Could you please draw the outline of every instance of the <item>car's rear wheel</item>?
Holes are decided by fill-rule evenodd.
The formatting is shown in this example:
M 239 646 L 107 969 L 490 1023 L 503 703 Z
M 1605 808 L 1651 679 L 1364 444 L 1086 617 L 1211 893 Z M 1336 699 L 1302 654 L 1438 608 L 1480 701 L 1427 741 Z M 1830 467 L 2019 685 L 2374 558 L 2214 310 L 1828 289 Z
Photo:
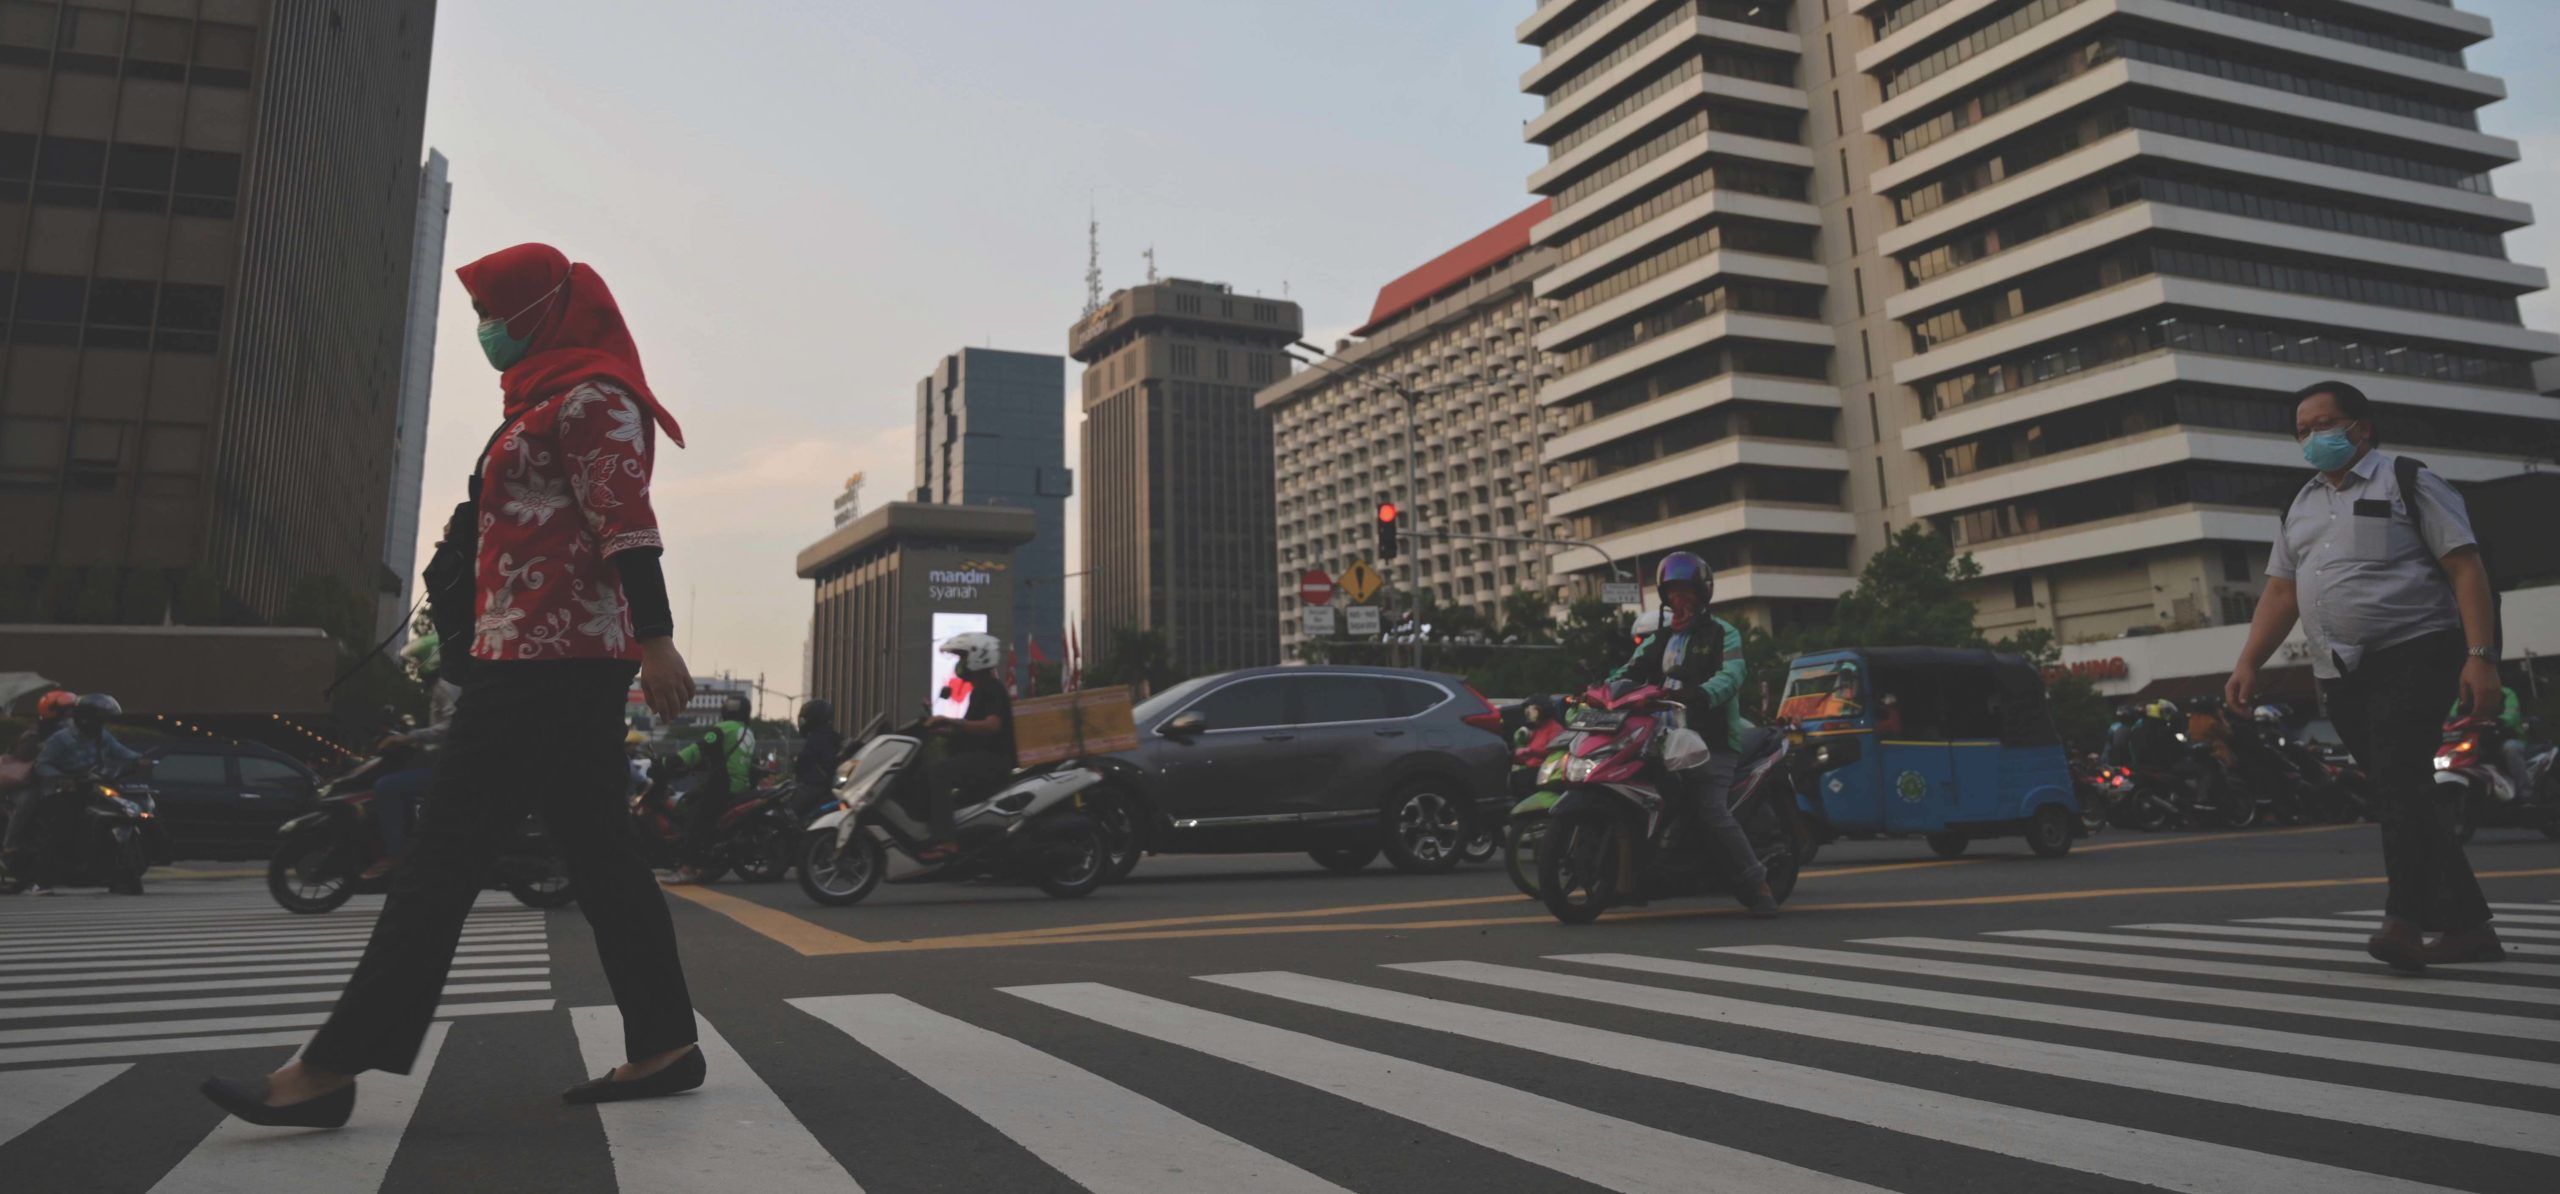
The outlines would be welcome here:
M 1384 851 L 1393 865 L 1409 873 L 1439 873 L 1455 868 L 1463 856 L 1468 829 L 1463 808 L 1445 785 L 1433 780 L 1408 784 L 1386 806 Z

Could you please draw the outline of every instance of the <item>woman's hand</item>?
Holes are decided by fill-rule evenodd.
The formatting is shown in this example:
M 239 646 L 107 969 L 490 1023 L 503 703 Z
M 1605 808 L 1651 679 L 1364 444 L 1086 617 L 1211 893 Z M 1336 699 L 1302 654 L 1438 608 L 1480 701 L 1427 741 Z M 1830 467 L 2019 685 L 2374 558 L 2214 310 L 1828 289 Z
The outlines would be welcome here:
M 641 685 L 649 708 L 664 722 L 672 723 L 687 708 L 695 690 L 687 666 L 670 635 L 642 640 Z

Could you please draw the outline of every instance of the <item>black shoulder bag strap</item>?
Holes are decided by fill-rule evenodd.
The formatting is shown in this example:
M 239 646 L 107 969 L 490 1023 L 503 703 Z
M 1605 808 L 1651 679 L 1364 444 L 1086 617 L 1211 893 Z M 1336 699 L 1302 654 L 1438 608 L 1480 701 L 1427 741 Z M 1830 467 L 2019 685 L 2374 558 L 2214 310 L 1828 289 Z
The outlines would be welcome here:
M 2422 542 L 2425 519 L 2423 508 L 2418 500 L 2421 470 L 2426 468 L 2424 461 L 2402 454 L 2393 459 L 2400 500 L 2406 505 L 2412 524 L 2420 529 Z M 2474 547 L 2482 562 L 2484 579 L 2489 581 L 2493 644 L 2503 648 L 2503 614 L 2501 597 L 2496 586 L 2486 543 L 2475 543 Z M 2441 561 L 2433 559 L 2430 551 L 2431 562 L 2441 577 L 2445 575 Z

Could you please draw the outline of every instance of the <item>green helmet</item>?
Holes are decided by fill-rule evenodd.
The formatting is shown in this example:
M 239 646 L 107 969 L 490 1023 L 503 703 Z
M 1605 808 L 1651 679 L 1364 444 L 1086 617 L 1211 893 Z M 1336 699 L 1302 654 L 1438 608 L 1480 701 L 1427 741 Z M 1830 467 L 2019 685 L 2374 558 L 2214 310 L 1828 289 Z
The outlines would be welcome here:
M 402 657 L 413 665 L 420 674 L 432 674 L 441 672 L 440 637 L 434 631 L 426 631 L 416 636 L 402 649 Z

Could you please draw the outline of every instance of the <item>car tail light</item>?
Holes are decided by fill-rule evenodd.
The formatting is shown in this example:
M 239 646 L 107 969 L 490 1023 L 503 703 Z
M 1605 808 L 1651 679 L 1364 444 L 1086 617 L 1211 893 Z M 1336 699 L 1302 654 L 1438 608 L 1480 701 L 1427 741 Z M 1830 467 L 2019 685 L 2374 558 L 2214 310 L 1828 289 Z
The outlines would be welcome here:
M 1465 690 L 1481 706 L 1481 711 L 1465 715 L 1462 720 L 1469 725 L 1500 736 L 1503 729 L 1503 719 L 1501 714 L 1482 693 L 1468 685 Z

